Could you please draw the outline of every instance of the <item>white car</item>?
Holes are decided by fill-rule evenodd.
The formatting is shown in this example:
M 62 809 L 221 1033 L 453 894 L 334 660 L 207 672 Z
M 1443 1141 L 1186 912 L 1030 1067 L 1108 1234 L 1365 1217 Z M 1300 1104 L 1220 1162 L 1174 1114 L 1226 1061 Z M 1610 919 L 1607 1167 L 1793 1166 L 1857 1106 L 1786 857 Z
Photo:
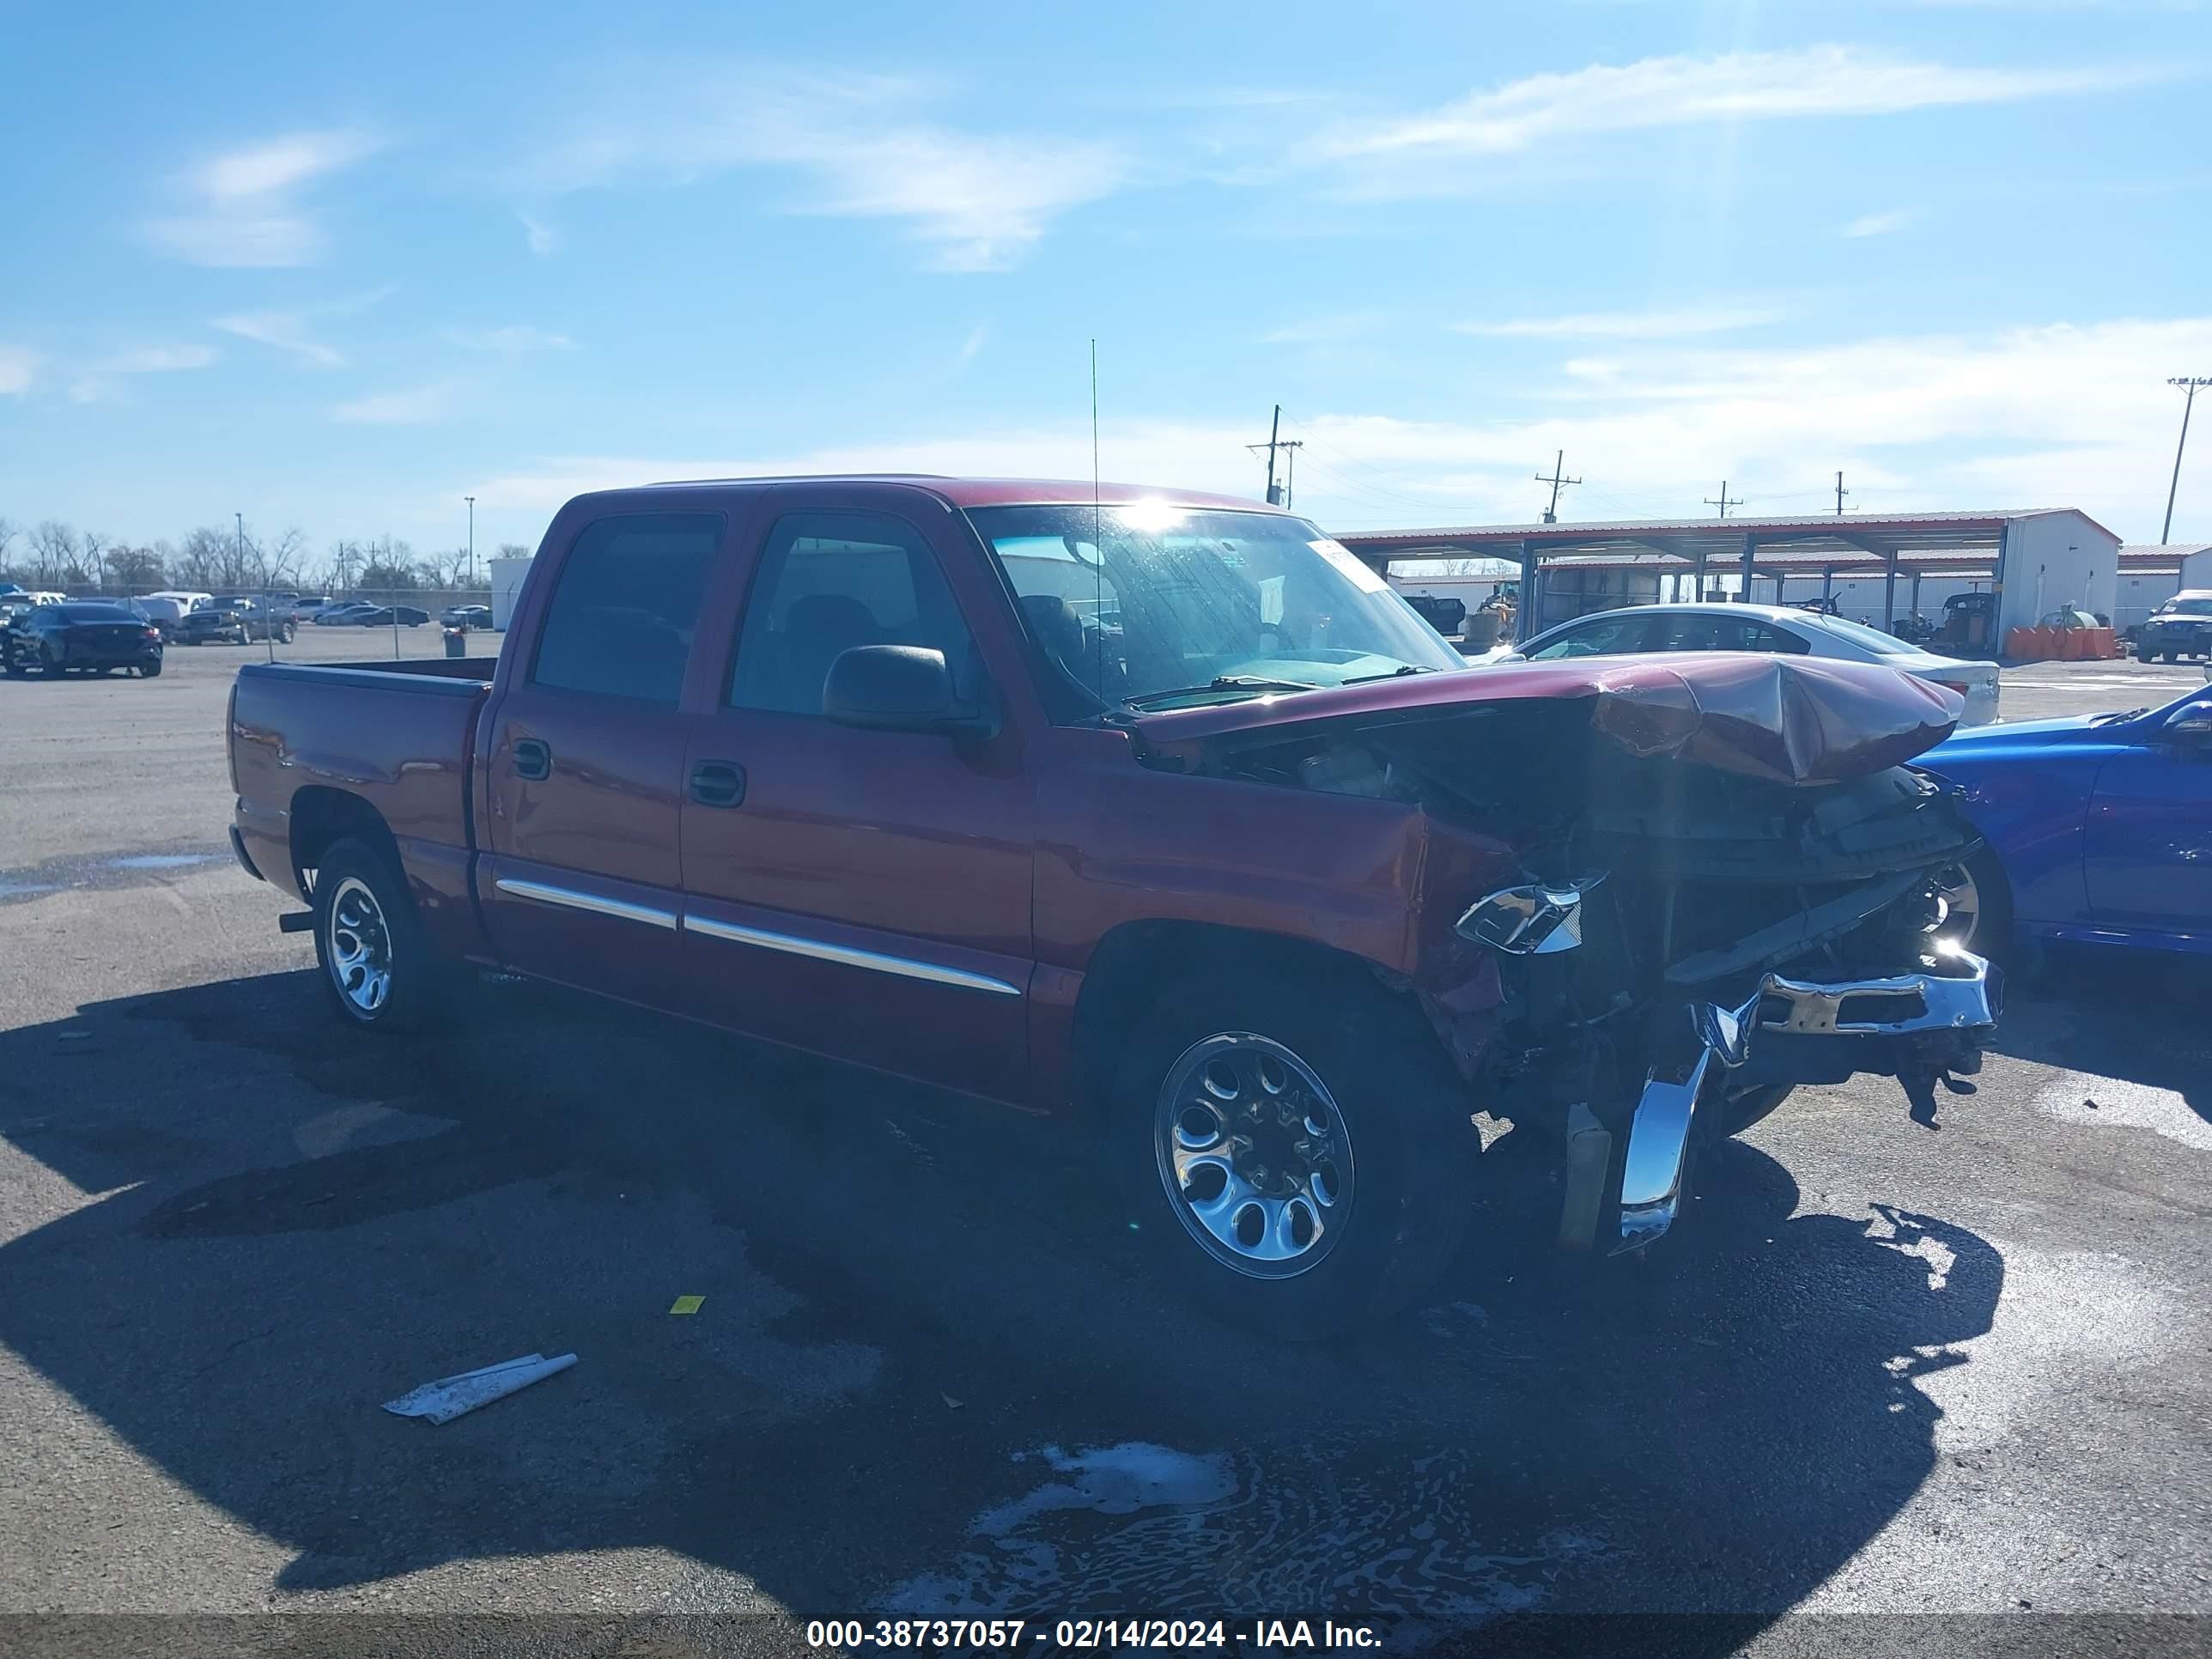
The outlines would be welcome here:
M 141 596 L 135 602 L 162 634 L 165 640 L 173 636 L 183 617 L 193 611 L 212 603 L 212 595 L 194 592 L 169 590 Z
M 1965 699 L 1962 726 L 1989 724 L 1998 718 L 1999 682 L 1996 664 L 1942 657 L 1862 623 L 1796 608 L 1733 603 L 1687 603 L 1645 605 L 1595 613 L 1555 626 L 1519 647 L 1485 659 L 1489 662 L 1547 661 L 1594 655 L 1617 655 L 1671 651 L 1742 651 L 1805 655 L 1879 664 L 1944 686 Z

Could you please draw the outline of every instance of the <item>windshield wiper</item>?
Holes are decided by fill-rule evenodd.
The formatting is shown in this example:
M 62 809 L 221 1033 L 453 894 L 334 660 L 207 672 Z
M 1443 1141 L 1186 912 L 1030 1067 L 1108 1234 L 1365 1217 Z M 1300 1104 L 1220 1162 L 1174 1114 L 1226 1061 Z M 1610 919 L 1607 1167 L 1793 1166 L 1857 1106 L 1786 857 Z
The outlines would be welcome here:
M 1407 664 L 1386 672 L 1346 678 L 1339 684 L 1345 685 L 1351 685 L 1440 671 L 1430 665 Z
M 1179 697 L 1196 696 L 1216 690 L 1281 691 L 1301 692 L 1319 689 L 1314 684 L 1241 675 L 1222 675 L 1204 684 L 1146 693 L 1122 698 L 1123 705 L 1133 708 Z
M 2130 710 L 2110 713 L 2099 715 L 2091 722 L 2094 725 L 2122 722 L 2137 718 L 2149 712 L 2149 707 L 2146 706 Z

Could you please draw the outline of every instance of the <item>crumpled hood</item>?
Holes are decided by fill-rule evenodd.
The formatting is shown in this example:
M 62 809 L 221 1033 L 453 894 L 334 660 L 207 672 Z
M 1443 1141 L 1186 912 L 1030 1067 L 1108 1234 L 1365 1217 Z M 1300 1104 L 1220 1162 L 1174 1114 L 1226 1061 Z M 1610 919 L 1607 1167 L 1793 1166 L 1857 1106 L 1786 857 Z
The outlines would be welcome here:
M 1664 654 L 1512 665 L 1429 674 L 1137 716 L 1129 724 L 1144 750 L 1167 754 L 1223 736 L 1270 734 L 1324 720 L 1369 726 L 1398 719 L 1425 719 L 1486 704 L 1537 699 L 1589 701 L 1592 728 L 1637 756 L 1672 758 L 1792 786 L 1828 784 L 1881 771 L 1917 756 L 1950 734 L 1963 711 L 1960 698 L 1938 686 L 1879 665 L 1822 659 L 1716 653 Z

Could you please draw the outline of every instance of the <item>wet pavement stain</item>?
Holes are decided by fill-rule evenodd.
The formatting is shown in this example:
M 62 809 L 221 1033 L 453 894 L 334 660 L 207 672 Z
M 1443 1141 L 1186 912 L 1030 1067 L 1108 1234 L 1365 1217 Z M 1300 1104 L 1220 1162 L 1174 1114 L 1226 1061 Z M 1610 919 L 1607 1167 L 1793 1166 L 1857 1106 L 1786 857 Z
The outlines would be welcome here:
M 145 884 L 149 878 L 156 881 L 166 874 L 217 864 L 228 855 L 222 850 L 175 850 L 88 857 L 75 855 L 52 860 L 40 865 L 0 872 L 0 904 L 32 901 L 63 890 L 111 889 Z

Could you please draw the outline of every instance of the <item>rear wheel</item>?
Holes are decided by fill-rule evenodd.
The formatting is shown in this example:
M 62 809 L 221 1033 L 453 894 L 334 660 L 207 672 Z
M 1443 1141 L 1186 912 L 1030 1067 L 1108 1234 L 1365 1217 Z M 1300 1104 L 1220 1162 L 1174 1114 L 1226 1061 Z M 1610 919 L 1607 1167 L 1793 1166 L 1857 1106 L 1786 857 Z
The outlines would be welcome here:
M 380 1031 L 418 1029 L 428 1024 L 447 1005 L 442 994 L 451 984 L 451 969 L 425 939 L 414 902 L 401 874 L 385 854 L 361 841 L 345 837 L 327 848 L 317 866 L 313 887 L 314 942 L 325 986 L 339 1014 L 351 1024 Z
M 158 659 L 153 659 L 141 665 L 139 671 L 142 678 L 151 678 L 159 677 L 162 669 L 162 661 Z
M 50 647 L 42 647 L 40 664 L 42 674 L 46 678 L 58 679 L 64 677 L 67 671 L 64 664 L 52 654 Z
M 1316 1340 L 1402 1310 L 1431 1285 L 1455 1250 L 1473 1207 L 1473 1169 L 1480 1147 L 1466 1091 L 1419 1011 L 1368 981 L 1325 973 L 1294 975 L 1261 969 L 1239 983 L 1232 975 L 1206 975 L 1171 987 L 1130 1036 L 1116 1083 L 1109 1131 L 1117 1175 L 1161 1274 L 1222 1318 L 1289 1340 Z

